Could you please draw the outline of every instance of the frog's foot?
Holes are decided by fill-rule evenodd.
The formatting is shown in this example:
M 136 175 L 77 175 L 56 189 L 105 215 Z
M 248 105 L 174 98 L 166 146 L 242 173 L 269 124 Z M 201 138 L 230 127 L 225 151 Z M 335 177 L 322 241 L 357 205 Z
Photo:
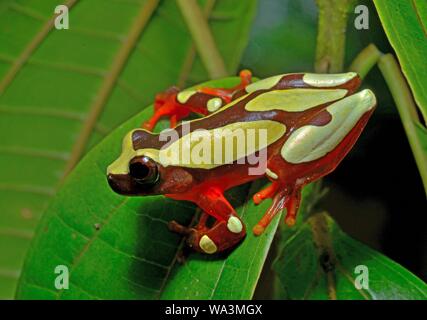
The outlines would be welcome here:
M 289 226 L 293 226 L 296 221 L 296 217 L 300 203 L 301 197 L 301 192 L 300 188 L 295 188 L 292 192 L 288 192 L 287 189 L 280 191 L 274 196 L 272 204 L 264 215 L 261 219 L 253 229 L 254 235 L 261 235 L 277 213 L 286 208 L 287 210 L 285 219 L 285 223 Z
M 164 113 L 159 111 L 161 110 L 157 111 L 156 111 L 152 117 L 147 121 L 143 123 L 142 128 L 146 129 L 147 130 L 152 131 L 157 123 L 160 119 L 162 117 L 167 114 L 162 114 Z
M 181 235 L 187 237 L 193 232 L 194 232 L 194 228 L 186 227 L 173 220 L 168 223 L 168 227 L 170 231 Z M 186 262 L 186 259 L 188 255 L 188 251 L 187 251 L 185 246 L 179 248 L 176 254 L 176 259 L 178 263 L 183 264 Z
M 215 88 L 207 87 L 199 88 L 198 91 L 207 94 L 218 97 L 225 101 L 227 103 L 231 102 L 234 93 L 242 89 L 243 89 L 252 82 L 252 74 L 250 70 L 244 69 L 245 70 L 241 70 L 239 74 L 240 78 L 240 83 L 237 85 L 231 88 Z
M 162 117 L 166 117 L 170 119 L 170 127 L 175 127 L 178 121 L 190 115 L 191 111 L 190 109 L 176 102 L 176 95 L 172 95 L 160 106 L 155 107 L 155 112 L 153 116 L 149 120 L 143 124 L 143 128 L 151 131 Z
M 173 232 L 182 235 L 187 236 L 192 233 L 195 229 L 193 228 L 184 226 L 180 224 L 174 220 L 173 220 L 168 223 L 168 229 Z
M 273 183 L 264 189 L 258 192 L 253 196 L 253 200 L 256 205 L 260 204 L 262 201 L 268 198 L 272 198 L 277 192 L 278 188 L 279 190 L 280 185 L 278 182 L 274 181 Z
M 152 117 L 142 125 L 143 128 L 151 131 L 155 126 L 160 119 L 161 118 L 165 117 L 170 119 L 170 127 L 175 127 L 177 124 L 177 122 L 186 117 L 193 111 L 197 111 L 184 104 L 180 104 L 177 100 L 177 94 L 179 93 L 179 89 L 176 87 L 172 87 L 167 90 L 156 95 L 154 106 L 154 113 Z
M 239 76 L 241 80 L 241 82 L 237 87 L 238 89 L 242 89 L 248 85 L 252 83 L 252 73 L 251 71 L 247 69 L 244 69 L 240 71 Z
M 285 223 L 289 226 L 293 226 L 296 222 L 296 219 L 298 211 L 301 201 L 301 189 L 297 187 L 287 198 L 285 204 L 287 211 L 285 219 Z

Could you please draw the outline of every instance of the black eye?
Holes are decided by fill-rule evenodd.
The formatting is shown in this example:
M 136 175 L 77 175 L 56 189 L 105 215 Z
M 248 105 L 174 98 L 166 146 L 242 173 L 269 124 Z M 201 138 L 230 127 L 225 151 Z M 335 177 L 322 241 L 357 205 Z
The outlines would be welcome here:
M 158 169 L 156 163 L 151 159 L 147 157 L 144 156 L 140 157 L 136 157 L 131 160 L 129 164 L 129 174 L 137 183 L 142 184 L 152 184 L 156 183 L 159 177 Z

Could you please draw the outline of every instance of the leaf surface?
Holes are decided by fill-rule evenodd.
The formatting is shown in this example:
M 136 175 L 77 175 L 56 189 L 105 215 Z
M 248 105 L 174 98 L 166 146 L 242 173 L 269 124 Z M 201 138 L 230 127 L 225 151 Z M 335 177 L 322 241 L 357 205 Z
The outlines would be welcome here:
M 33 236 L 35 226 L 64 176 L 84 153 L 115 127 L 153 101 L 154 94 L 174 84 L 184 85 L 206 80 L 209 76 L 197 55 L 190 35 L 175 1 L 139 0 L 70 0 L 65 2 L 57 0 L 8 0 L 0 3 L 0 177 L 0 298 L 12 298 L 25 254 Z M 251 20 L 255 11 L 256 1 L 199 1 L 209 17 L 209 25 L 228 72 L 235 73 L 244 47 L 247 41 Z M 69 4 L 69 30 L 57 30 L 50 25 L 56 4 Z
M 267 201 L 256 207 L 252 202 L 251 195 L 262 187 L 263 181 L 236 188 L 226 195 L 246 224 L 248 233 L 242 244 L 228 255 L 212 256 L 192 252 L 183 265 L 176 262 L 183 244 L 181 237 L 168 231 L 167 222 L 174 219 L 183 224 L 189 224 L 196 213 L 196 208 L 188 203 L 169 200 L 162 196 L 152 197 L 122 197 L 111 191 L 106 180 L 106 168 L 120 153 L 122 137 L 149 116 L 151 111 L 147 109 L 120 126 L 90 152 L 71 174 L 52 202 L 38 228 L 37 235 L 29 252 L 19 286 L 17 297 L 23 299 L 75 299 L 80 298 L 113 299 L 232 299 L 251 298 L 263 266 L 266 256 L 279 221 L 279 217 L 275 218 L 265 233 L 256 238 L 251 231 L 271 202 Z M 70 274 L 70 290 L 57 290 L 54 285 L 56 276 L 54 269 L 59 265 L 68 266 Z M 239 83 L 237 77 L 209 82 L 210 86 L 229 86 Z
M 297 231 L 285 239 L 278 257 L 274 264 L 274 269 L 278 278 L 277 285 L 279 298 L 316 300 L 331 299 L 331 291 L 333 291 L 336 299 L 343 300 L 392 300 L 396 299 L 421 300 L 427 299 L 427 285 L 421 280 L 401 266 L 383 255 L 346 235 L 332 219 L 326 214 L 320 213 L 315 216 L 310 217 Z M 355 282 L 368 286 L 356 288 Z M 327 275 L 327 270 L 331 270 L 332 280 Z M 362 280 L 362 276 L 367 276 L 368 281 Z M 333 268 L 323 268 L 333 264 Z M 326 222 L 323 226 L 322 221 Z
M 397 55 L 403 71 L 408 81 L 421 112 L 426 122 L 427 120 L 427 89 L 425 85 L 425 80 L 427 77 L 427 65 L 424 60 L 427 55 L 427 2 L 423 0 L 410 0 L 406 1 L 392 0 L 374 0 L 380 18 L 388 38 Z

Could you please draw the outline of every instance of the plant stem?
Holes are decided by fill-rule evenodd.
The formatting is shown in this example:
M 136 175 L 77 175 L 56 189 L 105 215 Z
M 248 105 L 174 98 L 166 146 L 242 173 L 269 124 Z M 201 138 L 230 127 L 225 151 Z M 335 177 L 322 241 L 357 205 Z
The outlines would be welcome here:
M 358 55 L 350 66 L 349 70 L 357 72 L 363 77 L 371 70 L 373 66 L 377 63 L 380 70 L 386 82 L 395 102 L 412 151 L 421 177 L 426 194 L 427 196 L 427 157 L 422 145 L 419 134 L 416 127 L 417 123 L 422 127 L 417 111 L 417 107 L 414 100 L 410 89 L 395 58 L 392 54 L 384 54 L 378 50 L 374 44 L 371 44 Z
M 374 44 L 369 44 L 366 48 L 361 51 L 353 61 L 349 68 L 350 71 L 353 71 L 358 73 L 362 79 L 364 78 L 375 65 L 383 54 L 384 53 L 380 52 Z
M 182 68 L 180 72 L 179 78 L 177 82 L 177 86 L 180 88 L 184 88 L 187 80 L 191 72 L 197 52 L 194 43 L 191 43 L 189 48 Z M 216 0 L 207 0 L 204 7 L 203 8 L 203 13 L 206 18 L 207 21 L 209 21 L 209 18 L 215 4 Z
M 313 241 L 315 245 L 319 259 L 319 264 L 326 276 L 328 295 L 330 300 L 337 300 L 336 285 L 335 272 L 335 268 L 337 261 L 336 257 L 332 243 L 332 240 L 328 224 L 328 214 L 324 212 L 314 214 L 306 221 L 310 224 L 313 237 Z
M 386 54 L 381 57 L 378 62 L 378 65 L 390 90 L 397 107 L 404 128 L 418 168 L 420 173 L 426 194 L 427 196 L 427 157 L 425 152 L 423 149 L 419 134 L 417 131 L 416 124 L 419 120 L 416 110 L 416 106 L 412 96 L 411 92 L 407 83 L 396 60 L 392 54 Z
M 315 71 L 319 73 L 332 73 L 341 72 L 343 69 L 345 48 L 345 37 L 348 18 L 348 14 L 356 2 L 356 0 L 316 0 L 319 11 L 317 44 L 316 49 L 316 54 Z
M 177 0 L 177 3 L 185 20 L 191 34 L 196 47 L 201 59 L 211 78 L 219 78 L 227 76 L 227 71 L 223 60 L 216 45 L 205 16 L 195 0 Z
M 345 41 L 347 21 L 349 12 L 356 2 L 356 0 L 316 0 L 319 10 L 318 31 L 316 53 L 315 71 L 319 73 L 329 73 L 340 72 L 343 70 L 345 47 Z M 323 270 L 326 278 L 328 294 L 329 298 L 333 300 L 337 298 L 336 290 L 335 271 L 335 264 L 337 260 L 331 244 L 332 242 L 327 225 L 325 214 L 312 215 L 308 220 L 311 226 L 314 240 L 318 248 L 318 257 L 319 263 Z M 328 264 L 325 264 L 325 257 Z

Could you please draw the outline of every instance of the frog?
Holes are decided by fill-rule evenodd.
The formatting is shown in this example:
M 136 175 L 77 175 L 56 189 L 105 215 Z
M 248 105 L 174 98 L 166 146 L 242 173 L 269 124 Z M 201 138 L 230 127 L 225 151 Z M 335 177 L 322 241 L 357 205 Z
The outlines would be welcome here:
M 144 128 L 137 128 L 131 131 L 123 138 L 121 155 L 107 168 L 107 181 L 114 192 L 126 196 L 142 196 L 161 195 L 179 201 L 189 201 L 195 203 L 202 211 L 196 226 L 184 226 L 175 221 L 170 221 L 168 225 L 170 230 L 184 236 L 189 247 L 204 254 L 214 254 L 234 249 L 246 237 L 246 225 L 223 194 L 230 189 L 265 177 L 272 183 L 253 194 L 253 202 L 257 205 L 267 199 L 272 199 L 270 206 L 252 230 L 254 235 L 260 236 L 279 212 L 286 210 L 285 222 L 289 227 L 295 224 L 301 200 L 301 191 L 304 186 L 317 180 L 332 172 L 352 149 L 368 122 L 377 104 L 375 94 L 369 89 L 357 91 L 361 84 L 361 78 L 356 72 L 337 74 L 293 73 L 281 74 L 250 83 L 242 81 L 239 87 L 226 91 L 209 88 L 187 92 L 182 95 L 200 103 L 197 107 L 208 109 L 207 101 L 217 98 L 221 99 L 221 106 L 204 117 L 179 123 L 161 133 L 154 133 Z M 238 131 L 244 135 L 235 138 L 236 142 L 224 148 L 220 143 Z M 246 136 L 248 143 L 240 149 Z M 202 140 L 207 143 L 208 147 L 200 146 Z M 175 92 L 172 97 L 176 100 L 179 93 Z M 255 142 L 249 144 L 251 136 Z M 196 100 L 201 94 L 203 99 Z M 185 105 L 187 99 L 180 102 Z

